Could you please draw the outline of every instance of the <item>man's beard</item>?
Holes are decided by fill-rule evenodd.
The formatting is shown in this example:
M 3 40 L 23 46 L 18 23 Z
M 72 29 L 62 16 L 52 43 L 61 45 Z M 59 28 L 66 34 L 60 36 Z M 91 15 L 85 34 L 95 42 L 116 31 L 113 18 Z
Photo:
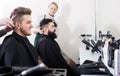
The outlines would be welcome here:
M 57 36 L 55 32 L 48 31 L 48 36 L 53 39 L 57 38 Z

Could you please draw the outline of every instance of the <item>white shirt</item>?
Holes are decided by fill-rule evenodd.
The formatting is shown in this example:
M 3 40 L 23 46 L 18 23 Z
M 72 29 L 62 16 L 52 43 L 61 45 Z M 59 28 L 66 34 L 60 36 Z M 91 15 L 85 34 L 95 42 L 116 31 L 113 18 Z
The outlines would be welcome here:
M 37 18 L 35 28 L 38 28 L 42 19 L 47 19 L 45 18 L 52 19 L 54 22 L 54 16 L 52 16 L 47 13 L 48 14 L 41 15 Z

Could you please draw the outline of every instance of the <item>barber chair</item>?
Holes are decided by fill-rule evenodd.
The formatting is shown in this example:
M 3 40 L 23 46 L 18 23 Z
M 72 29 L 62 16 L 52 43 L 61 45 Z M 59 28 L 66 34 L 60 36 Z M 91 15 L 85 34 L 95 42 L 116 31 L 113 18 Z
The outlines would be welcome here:
M 60 69 L 56 68 L 47 68 L 43 67 L 45 68 L 41 67 L 39 66 L 41 65 L 38 65 L 34 67 L 0 67 L 0 76 L 66 76 L 67 72 L 67 70 L 66 69 L 62 69 L 58 68 Z

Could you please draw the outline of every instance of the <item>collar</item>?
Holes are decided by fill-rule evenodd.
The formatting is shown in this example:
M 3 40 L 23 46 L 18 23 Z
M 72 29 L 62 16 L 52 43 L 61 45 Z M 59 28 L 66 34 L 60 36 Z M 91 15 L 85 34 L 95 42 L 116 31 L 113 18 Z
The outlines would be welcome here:
M 17 39 L 19 40 L 23 39 L 27 39 L 27 37 L 24 37 L 18 34 L 14 31 L 13 30 L 13 36 Z

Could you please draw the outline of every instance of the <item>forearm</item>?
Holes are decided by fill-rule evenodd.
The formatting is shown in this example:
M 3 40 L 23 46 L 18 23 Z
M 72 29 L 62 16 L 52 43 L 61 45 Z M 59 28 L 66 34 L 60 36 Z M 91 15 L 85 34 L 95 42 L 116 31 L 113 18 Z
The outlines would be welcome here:
M 62 55 L 66 61 L 69 61 L 70 59 L 62 50 L 61 53 Z
M 71 66 L 73 69 L 76 65 L 76 63 L 69 57 L 68 57 L 62 50 L 61 53 L 64 58 L 70 67 Z
M 6 33 L 3 29 L 1 30 L 0 31 L 0 37 L 4 36 L 7 32 Z

